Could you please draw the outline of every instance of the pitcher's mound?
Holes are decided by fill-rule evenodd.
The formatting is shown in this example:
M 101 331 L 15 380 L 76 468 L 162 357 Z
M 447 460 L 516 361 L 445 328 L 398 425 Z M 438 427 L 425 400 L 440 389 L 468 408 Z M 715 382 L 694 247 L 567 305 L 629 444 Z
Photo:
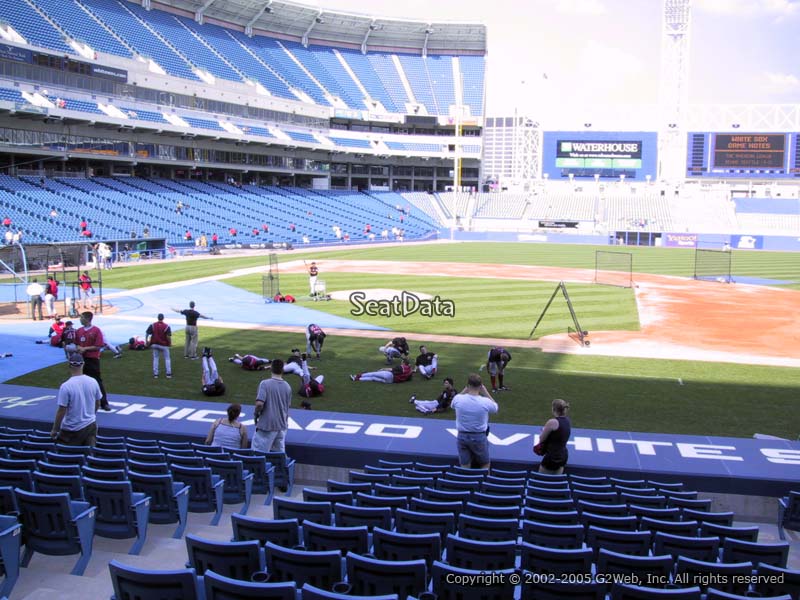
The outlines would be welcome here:
M 329 295 L 335 300 L 349 300 L 350 295 L 355 292 L 362 292 L 365 296 L 364 300 L 391 300 L 396 297 L 400 297 L 404 290 L 399 290 L 378 288 L 372 289 L 348 290 L 331 292 Z M 406 293 L 410 293 L 420 299 L 431 299 L 432 296 L 424 293 L 405 290 Z

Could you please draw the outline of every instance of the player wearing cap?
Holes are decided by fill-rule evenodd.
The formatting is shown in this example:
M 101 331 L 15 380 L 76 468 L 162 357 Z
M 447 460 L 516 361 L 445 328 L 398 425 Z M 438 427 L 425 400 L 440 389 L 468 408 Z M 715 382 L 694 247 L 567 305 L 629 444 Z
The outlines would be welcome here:
M 102 396 L 99 384 L 92 377 L 83 374 L 84 358 L 79 352 L 74 352 L 69 355 L 68 362 L 71 377 L 60 386 L 57 397 L 58 407 L 51 432 L 51 438 L 62 444 L 72 446 L 95 446 L 97 432 L 96 415 Z

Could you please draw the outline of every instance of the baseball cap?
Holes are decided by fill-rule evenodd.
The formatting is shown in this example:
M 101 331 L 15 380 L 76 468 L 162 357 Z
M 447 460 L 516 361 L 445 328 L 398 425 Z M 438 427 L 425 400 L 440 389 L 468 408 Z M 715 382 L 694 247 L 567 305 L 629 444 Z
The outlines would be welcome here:
M 76 352 L 69 353 L 68 361 L 71 366 L 80 366 L 84 364 L 84 358 L 80 353 Z

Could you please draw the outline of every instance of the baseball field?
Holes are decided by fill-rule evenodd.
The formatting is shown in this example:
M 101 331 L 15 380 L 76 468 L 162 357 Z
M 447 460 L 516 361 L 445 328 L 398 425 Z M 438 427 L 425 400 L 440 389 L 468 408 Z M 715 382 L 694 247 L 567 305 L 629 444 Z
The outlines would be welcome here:
M 293 294 L 303 306 L 385 328 L 392 331 L 330 330 L 321 360 L 310 362 L 326 379 L 325 397 L 314 399 L 312 409 L 419 417 L 407 398 L 434 399 L 444 376 L 452 376 L 460 388 L 469 373 L 481 370 L 490 346 L 505 345 L 513 355 L 505 377 L 510 390 L 495 395 L 501 409 L 496 421 L 541 425 L 548 416 L 550 400 L 559 396 L 570 401 L 574 425 L 584 428 L 751 437 L 756 432 L 796 439 L 800 430 L 800 341 L 796 323 L 800 313 L 800 254 L 734 250 L 732 257 L 733 281 L 755 281 L 763 285 L 693 281 L 694 251 L 689 249 L 623 248 L 633 254 L 633 288 L 594 285 L 595 252 L 609 247 L 484 243 L 435 243 L 385 247 L 335 249 L 281 254 L 280 292 Z M 229 393 L 219 401 L 252 404 L 262 373 L 244 371 L 225 359 L 236 351 L 286 359 L 291 348 L 305 346 L 303 329 L 264 325 L 229 325 L 237 320 L 236 307 L 228 305 L 223 323 L 201 322 L 201 345 L 212 347 Z M 268 258 L 263 254 L 142 264 L 102 273 L 104 287 L 130 290 L 203 278 L 225 277 L 225 283 L 260 295 Z M 173 380 L 152 380 L 150 353 L 127 352 L 122 361 L 104 361 L 104 377 L 108 392 L 200 400 L 198 363 L 182 359 L 182 334 L 177 334 L 173 351 Z M 439 374 L 434 380 L 388 385 L 350 382 L 350 374 L 386 366 L 377 348 L 396 333 L 408 336 L 414 357 L 421 342 L 439 355 Z M 528 334 L 560 280 L 564 281 L 582 328 L 590 332 L 591 347 L 581 347 L 566 334 L 572 322 L 563 297 L 558 294 L 531 341 Z M 308 280 L 303 260 L 316 260 L 329 293 L 342 299 L 314 303 L 308 296 Z M 347 298 L 355 291 L 375 300 L 406 292 L 421 300 L 415 312 L 413 300 L 404 307 L 374 300 L 371 313 Z M 63 379 L 63 367 L 55 366 L 10 381 L 35 386 Z M 453 311 L 433 310 L 436 301 Z M 425 417 L 452 419 L 452 413 Z

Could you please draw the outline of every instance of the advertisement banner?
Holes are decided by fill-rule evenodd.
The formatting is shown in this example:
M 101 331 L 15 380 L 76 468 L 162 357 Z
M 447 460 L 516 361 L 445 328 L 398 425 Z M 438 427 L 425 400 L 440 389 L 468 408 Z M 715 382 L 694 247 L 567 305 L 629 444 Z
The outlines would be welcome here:
M 107 66 L 99 65 L 90 65 L 91 69 L 91 74 L 92 76 L 119 82 L 125 84 L 128 80 L 128 72 L 125 70 Z
M 32 63 L 32 53 L 29 49 L 20 48 L 6 44 L 0 44 L 0 59 L 17 62 L 28 63 Z
M 667 247 L 676 247 L 693 248 L 697 247 L 698 235 L 691 233 L 664 233 L 662 236 L 662 246 Z
M 731 247 L 738 249 L 762 249 L 764 240 L 763 236 L 739 235 L 733 235 L 731 238 Z

